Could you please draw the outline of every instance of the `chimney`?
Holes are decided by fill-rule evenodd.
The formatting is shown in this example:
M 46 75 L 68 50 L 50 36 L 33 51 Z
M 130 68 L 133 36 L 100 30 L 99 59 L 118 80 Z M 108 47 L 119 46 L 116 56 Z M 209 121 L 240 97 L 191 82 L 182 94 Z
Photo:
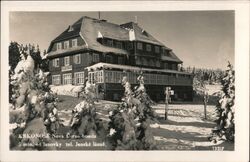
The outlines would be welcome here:
M 135 16 L 135 23 L 137 24 L 138 23 L 137 20 L 137 16 Z

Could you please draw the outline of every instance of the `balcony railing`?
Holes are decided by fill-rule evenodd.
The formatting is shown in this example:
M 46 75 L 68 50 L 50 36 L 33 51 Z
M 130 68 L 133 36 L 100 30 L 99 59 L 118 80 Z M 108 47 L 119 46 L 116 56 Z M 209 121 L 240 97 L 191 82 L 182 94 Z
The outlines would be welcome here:
M 153 74 L 145 73 L 144 75 L 143 73 L 145 85 L 146 84 L 155 85 L 181 85 L 190 86 L 194 83 L 193 82 L 192 76 L 187 74 L 183 75 L 173 73 L 165 74 Z M 137 80 L 136 80 L 138 76 L 136 73 L 130 72 L 126 72 L 107 70 L 99 70 L 97 71 L 89 72 L 88 77 L 91 82 L 104 83 L 121 83 L 123 76 L 127 76 L 128 79 L 131 84 L 137 84 Z

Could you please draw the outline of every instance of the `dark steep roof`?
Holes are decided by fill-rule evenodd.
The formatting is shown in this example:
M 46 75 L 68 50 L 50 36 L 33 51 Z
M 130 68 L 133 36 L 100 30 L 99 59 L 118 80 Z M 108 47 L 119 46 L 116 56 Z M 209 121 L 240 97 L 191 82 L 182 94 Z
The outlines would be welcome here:
M 157 40 L 151 35 L 146 31 L 140 27 L 139 27 L 137 23 L 131 22 L 128 23 L 123 24 L 119 25 L 122 26 L 122 27 L 134 30 L 135 36 L 135 40 L 149 43 L 161 46 L 165 46 L 164 47 L 166 46 Z
M 131 41 L 130 35 L 132 31 L 134 36 L 134 41 L 138 41 L 145 42 L 161 46 L 168 50 L 173 51 L 157 40 L 151 35 L 144 30 L 135 23 L 131 22 L 119 25 L 102 20 L 92 18 L 85 16 L 83 16 L 70 26 L 63 32 L 52 41 L 48 50 L 48 56 L 55 56 L 60 55 L 60 53 L 68 52 L 74 49 L 68 49 L 56 51 L 51 51 L 52 47 L 54 43 L 69 39 L 75 37 L 80 36 L 85 42 L 87 44 L 76 48 L 79 50 L 93 50 L 102 52 L 107 53 L 111 53 L 122 54 L 129 55 L 128 51 L 121 49 L 107 46 L 103 45 L 97 41 L 98 37 L 103 37 L 123 41 Z M 163 58 L 163 60 L 167 60 L 171 61 L 182 62 L 174 53 L 168 56 Z M 70 32 L 69 29 L 74 29 Z
M 53 42 L 56 42 L 64 40 L 77 36 L 79 36 L 80 31 L 81 29 L 81 25 L 83 18 L 83 17 L 81 18 L 76 22 L 72 25 L 67 28 L 66 30 L 53 40 Z M 73 30 L 69 32 L 70 31 L 68 31 L 71 26 L 73 29 Z

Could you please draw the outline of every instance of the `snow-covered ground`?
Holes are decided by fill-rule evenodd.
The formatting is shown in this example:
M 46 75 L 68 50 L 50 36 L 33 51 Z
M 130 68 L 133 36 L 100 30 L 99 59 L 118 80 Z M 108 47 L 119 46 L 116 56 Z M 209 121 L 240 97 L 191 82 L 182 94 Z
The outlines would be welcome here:
M 202 147 L 208 147 L 207 149 L 216 145 L 221 144 L 219 143 L 215 144 L 209 141 L 208 142 L 208 137 L 211 133 L 211 129 L 216 125 L 213 121 L 215 118 L 214 114 L 215 106 L 207 106 L 207 120 L 204 119 L 204 112 L 203 105 L 185 105 L 179 104 L 177 105 L 170 105 L 168 113 L 168 120 L 163 119 L 159 121 L 159 127 L 155 128 L 152 128 L 154 133 L 154 137 L 160 146 L 161 149 L 168 150 L 196 150 Z M 163 104 L 154 106 L 156 111 L 159 115 L 163 116 L 165 112 Z
M 212 128 L 216 125 L 213 121 L 215 118 L 215 106 L 211 105 L 207 106 L 207 120 L 204 119 L 204 106 L 195 104 L 170 104 L 168 114 L 168 120 L 164 120 L 165 106 L 164 104 L 158 104 L 153 106 L 154 109 L 159 117 L 160 117 L 157 122 L 151 124 L 151 128 L 155 139 L 158 145 L 159 149 L 166 150 L 213 150 L 215 146 L 222 146 L 226 150 L 233 150 L 233 144 L 225 143 L 226 144 L 216 143 L 218 144 L 213 143 L 208 140 L 208 136 L 210 135 Z M 72 110 L 76 104 L 80 102 L 80 99 L 76 99 L 75 97 L 70 97 L 69 96 L 64 100 L 63 98 L 59 110 L 59 115 L 63 120 L 65 126 L 67 126 L 69 122 Z M 96 103 L 97 113 L 99 117 L 103 119 L 103 121 L 109 121 L 108 114 L 109 110 L 116 106 L 120 102 L 116 102 L 100 100 L 100 101 Z M 64 106 L 63 102 L 67 102 L 68 106 Z M 71 98 L 71 103 L 68 103 L 69 98 Z

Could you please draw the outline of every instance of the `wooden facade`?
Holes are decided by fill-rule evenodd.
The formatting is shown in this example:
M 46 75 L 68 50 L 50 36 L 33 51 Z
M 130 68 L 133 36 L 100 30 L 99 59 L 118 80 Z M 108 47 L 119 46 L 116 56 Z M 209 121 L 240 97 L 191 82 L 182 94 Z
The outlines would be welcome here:
M 115 24 L 102 20 L 95 19 L 87 17 L 82 17 L 51 42 L 50 46 L 48 50 L 49 67 L 51 74 L 51 83 L 55 85 L 68 84 L 83 84 L 86 77 L 92 82 L 97 83 L 103 99 L 119 100 L 123 92 L 121 85 L 121 79 L 125 74 L 133 86 L 137 84 L 136 79 L 139 70 L 144 72 L 145 84 L 151 97 L 156 100 L 160 100 L 164 98 L 163 88 L 170 85 L 176 92 L 174 97 L 177 101 L 178 99 L 187 100 L 192 100 L 192 87 L 193 77 L 191 74 L 179 71 L 179 67 L 182 62 L 173 52 L 172 49 L 165 46 L 148 33 L 138 26 L 138 24 L 132 22 L 120 25 Z

